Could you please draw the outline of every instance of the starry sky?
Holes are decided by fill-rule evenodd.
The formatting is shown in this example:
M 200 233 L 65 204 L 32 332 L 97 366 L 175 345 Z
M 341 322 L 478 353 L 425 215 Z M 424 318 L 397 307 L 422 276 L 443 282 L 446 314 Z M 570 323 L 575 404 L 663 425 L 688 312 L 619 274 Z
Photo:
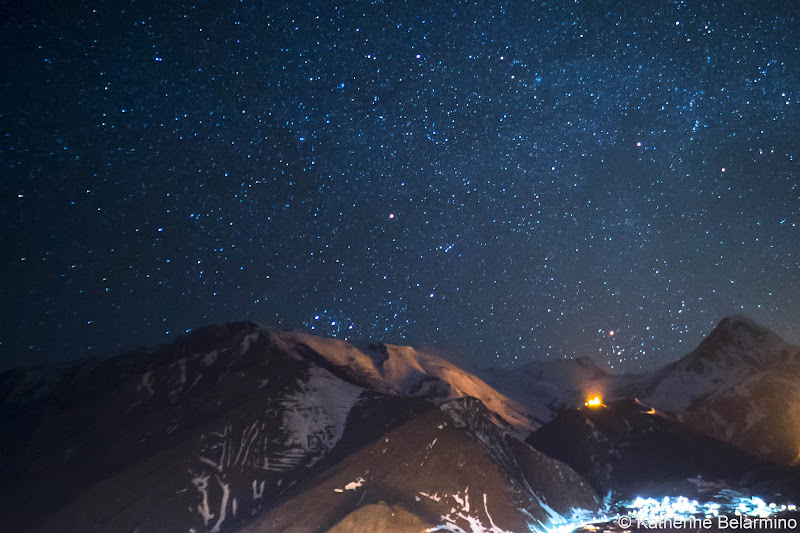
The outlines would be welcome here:
M 109 354 L 139 345 L 164 342 L 204 324 L 249 319 L 330 336 L 439 347 L 480 366 L 513 365 L 537 359 L 589 356 L 613 371 L 649 371 L 688 353 L 726 314 L 741 313 L 800 344 L 800 8 L 793 2 L 603 1 L 356 1 L 175 3 L 147 0 L 119 8 L 112 2 L 16 2 L 3 7 L 0 118 L 2 167 L 0 257 L 4 318 L 0 323 L 0 367 Z

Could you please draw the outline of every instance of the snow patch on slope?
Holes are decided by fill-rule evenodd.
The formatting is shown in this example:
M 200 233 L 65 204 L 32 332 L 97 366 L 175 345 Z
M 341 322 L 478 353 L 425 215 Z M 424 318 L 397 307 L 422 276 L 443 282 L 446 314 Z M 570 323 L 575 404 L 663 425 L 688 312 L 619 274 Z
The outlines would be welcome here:
M 441 497 L 437 495 L 432 496 L 424 492 L 418 493 L 440 504 L 443 499 L 452 503 L 450 511 L 440 517 L 442 523 L 426 530 L 426 532 L 447 531 L 455 533 L 512 533 L 497 526 L 494 522 L 488 508 L 487 493 L 482 494 L 484 517 L 482 521 L 480 514 L 480 506 L 471 509 L 468 486 L 464 491 Z M 486 525 L 484 520 L 488 521 Z
M 331 451 L 343 434 L 347 417 L 363 389 L 343 381 L 321 368 L 311 367 L 308 381 L 300 384 L 300 391 L 282 400 L 283 412 L 283 421 L 282 428 L 287 432 L 285 444 L 302 453 L 288 455 L 286 459 L 293 457 L 299 462 L 311 455 L 311 461 L 306 465 L 311 466 Z

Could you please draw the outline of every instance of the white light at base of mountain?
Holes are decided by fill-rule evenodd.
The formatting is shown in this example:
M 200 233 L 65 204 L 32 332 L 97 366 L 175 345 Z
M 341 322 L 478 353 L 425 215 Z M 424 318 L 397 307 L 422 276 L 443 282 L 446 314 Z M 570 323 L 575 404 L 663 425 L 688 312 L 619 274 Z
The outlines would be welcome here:
M 660 500 L 639 497 L 625 507 L 631 510 L 629 515 L 643 522 L 656 522 L 665 520 L 686 519 L 700 516 L 712 518 L 725 514 L 750 517 L 766 518 L 793 506 L 789 505 L 778 506 L 774 503 L 767 504 L 763 499 L 757 496 L 747 497 L 731 494 L 732 491 L 725 491 L 720 495 L 728 500 L 720 502 L 715 501 L 702 503 L 682 496 L 675 498 L 665 497 Z
M 660 524 L 685 522 L 693 518 L 697 519 L 710 518 L 716 520 L 726 516 L 759 519 L 765 519 L 784 511 L 794 511 L 797 507 L 793 504 L 778 505 L 774 503 L 767 504 L 763 499 L 757 496 L 747 497 L 730 490 L 723 490 L 715 496 L 716 501 L 701 502 L 681 496 L 675 497 L 664 497 L 660 499 L 639 497 L 632 501 L 620 503 L 619 508 L 628 509 L 627 513 L 608 516 L 609 507 L 600 515 L 595 515 L 588 511 L 580 509 L 572 509 L 572 516 L 561 520 L 553 519 L 549 527 L 541 524 L 537 526 L 529 525 L 530 532 L 538 533 L 570 533 L 578 529 L 594 529 L 592 524 L 602 524 L 618 520 L 623 514 L 632 518 L 643 524 Z

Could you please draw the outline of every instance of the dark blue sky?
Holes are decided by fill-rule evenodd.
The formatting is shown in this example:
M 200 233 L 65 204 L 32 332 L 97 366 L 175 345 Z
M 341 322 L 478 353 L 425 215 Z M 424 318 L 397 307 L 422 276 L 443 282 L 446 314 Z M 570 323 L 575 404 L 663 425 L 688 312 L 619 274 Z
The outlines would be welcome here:
M 106 3 L 59 3 L 52 13 L 11 6 L 2 17 L 2 169 L 2 296 L 7 315 L 0 325 L 0 366 L 63 360 L 168 340 L 200 325 L 248 318 L 329 335 L 425 345 L 461 352 L 477 365 L 497 365 L 538 358 L 588 355 L 616 370 L 646 371 L 688 353 L 725 314 L 741 313 L 800 343 L 800 9 L 789 2 L 377 2 L 219 2 L 190 4 L 136 2 L 123 10 Z

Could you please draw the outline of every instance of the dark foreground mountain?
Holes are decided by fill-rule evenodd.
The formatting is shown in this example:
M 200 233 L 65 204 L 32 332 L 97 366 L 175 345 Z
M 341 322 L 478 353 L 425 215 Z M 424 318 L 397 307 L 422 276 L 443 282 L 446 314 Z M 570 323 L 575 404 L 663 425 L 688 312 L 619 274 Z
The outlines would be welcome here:
M 0 450 L 5 460 L 0 467 L 3 531 L 239 531 L 291 531 L 362 530 L 360 524 L 381 524 L 395 513 L 413 530 L 420 524 L 469 531 L 510 531 L 551 526 L 578 507 L 596 509 L 600 503 L 588 484 L 568 467 L 520 441 L 535 425 L 525 408 L 491 389 L 482 381 L 439 358 L 403 347 L 377 344 L 361 351 L 343 342 L 263 327 L 249 322 L 203 328 L 159 349 L 137 351 L 105 360 L 88 360 L 65 366 L 14 370 L 0 375 Z
M 561 522 L 561 515 L 569 517 L 573 508 L 597 509 L 600 502 L 585 482 L 569 468 L 515 439 L 492 423 L 485 407 L 475 398 L 466 398 L 445 403 L 440 410 L 433 410 L 398 427 L 313 479 L 302 492 L 255 520 L 243 531 L 253 533 L 265 531 L 327 531 L 329 527 L 342 531 L 364 531 L 362 519 L 378 520 L 388 512 L 388 503 L 400 509 L 404 520 L 414 524 L 407 529 L 392 524 L 393 530 L 418 531 L 436 527 L 453 531 L 541 531 Z
M 722 487 L 747 493 L 786 498 L 796 501 L 800 495 L 800 471 L 790 471 L 764 460 L 760 460 L 732 445 L 697 431 L 668 415 L 635 399 L 613 401 L 605 405 L 566 410 L 530 436 L 526 441 L 538 449 L 568 464 L 587 479 L 600 494 L 612 491 L 621 500 L 632 499 L 642 494 L 664 496 L 697 495 L 709 487 Z

